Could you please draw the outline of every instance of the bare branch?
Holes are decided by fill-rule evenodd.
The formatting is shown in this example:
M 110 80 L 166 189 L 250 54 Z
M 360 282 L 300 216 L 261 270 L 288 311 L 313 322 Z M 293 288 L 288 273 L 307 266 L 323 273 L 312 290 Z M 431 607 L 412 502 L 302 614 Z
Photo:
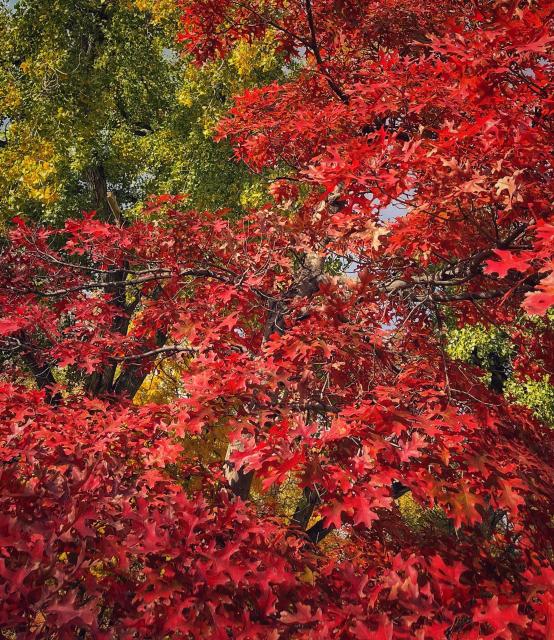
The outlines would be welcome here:
M 172 355 L 180 353 L 186 353 L 193 355 L 197 353 L 197 350 L 193 348 L 175 345 L 169 345 L 138 354 L 128 355 L 129 356 L 114 357 L 111 359 L 119 363 L 128 362 L 133 362 L 139 360 L 156 357 L 162 355 Z
M 208 269 L 187 269 L 176 274 L 168 270 L 162 270 L 152 275 L 123 281 L 119 284 L 124 287 L 131 287 L 174 277 L 205 277 L 227 282 L 227 278 Z M 83 284 L 52 291 L 44 291 L 40 289 L 32 288 L 21 289 L 14 287 L 9 287 L 10 290 L 20 293 L 32 293 L 40 297 L 51 298 L 64 296 L 70 293 L 81 291 L 88 291 L 96 289 L 106 289 L 114 287 L 114 283 L 109 281 L 107 282 L 90 282 Z M 111 273 L 104 270 L 103 274 L 107 276 Z

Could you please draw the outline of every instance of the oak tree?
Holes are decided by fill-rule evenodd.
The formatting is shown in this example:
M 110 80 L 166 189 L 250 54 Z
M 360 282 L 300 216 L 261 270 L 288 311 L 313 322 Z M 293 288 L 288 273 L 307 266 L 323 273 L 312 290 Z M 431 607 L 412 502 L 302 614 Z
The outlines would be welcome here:
M 242 92 L 218 126 L 218 136 L 230 140 L 237 157 L 253 171 L 273 176 L 267 203 L 242 217 L 191 210 L 180 195 L 152 198 L 140 219 L 126 225 L 103 220 L 93 213 L 69 219 L 62 230 L 35 226 L 16 217 L 0 262 L 0 333 L 4 371 L 1 388 L 0 624 L 15 637 L 318 639 L 535 639 L 554 637 L 553 557 L 553 431 L 482 381 L 482 368 L 450 358 L 446 335 L 451 326 L 503 327 L 518 350 L 511 366 L 531 374 L 552 370 L 553 336 L 551 320 L 554 234 L 552 218 L 552 77 L 553 9 L 548 1 L 353 2 L 349 0 L 181 0 L 183 46 L 199 66 L 212 64 L 243 44 L 271 37 L 289 68 L 282 81 Z M 168 358 L 180 377 L 175 399 L 164 403 L 132 402 L 150 372 Z M 267 498 L 292 482 L 299 500 L 287 518 Z M 229 447 L 219 457 L 199 455 L 193 444 L 223 432 Z M 420 516 L 408 519 L 400 503 L 408 494 Z

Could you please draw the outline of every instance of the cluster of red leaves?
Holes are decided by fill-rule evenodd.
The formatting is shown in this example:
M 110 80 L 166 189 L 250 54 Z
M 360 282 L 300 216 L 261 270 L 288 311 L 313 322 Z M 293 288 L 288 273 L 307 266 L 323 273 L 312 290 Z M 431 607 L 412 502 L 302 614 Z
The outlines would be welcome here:
M 496 273 L 505 278 L 511 270 L 522 273 L 527 273 L 539 264 L 539 273 L 543 275 L 535 291 L 527 294 L 523 306 L 528 313 L 543 316 L 550 307 L 554 305 L 554 226 L 550 223 L 540 219 L 535 226 L 535 240 L 531 249 L 521 251 L 516 254 L 509 250 L 497 249 L 494 252 L 495 257 L 500 259 L 489 262 L 484 273 Z
M 517 3 L 446 2 L 431 6 L 401 0 L 384 3 L 320 3 L 312 9 L 318 39 L 311 40 L 304 2 L 292 3 L 275 33 L 293 53 L 300 47 L 308 48 L 306 66 L 289 82 L 246 92 L 238 97 L 229 117 L 220 123 L 220 134 L 231 138 L 239 158 L 257 170 L 262 167 L 293 168 L 292 176 L 331 192 L 339 185 L 344 205 L 338 213 L 329 210 L 306 219 L 307 232 L 319 238 L 331 236 L 336 252 L 353 251 L 352 240 L 367 230 L 367 219 L 377 219 L 391 202 L 409 207 L 409 213 L 399 221 L 385 244 L 390 257 L 403 259 L 402 277 L 420 275 L 422 267 L 445 265 L 445 259 L 464 263 L 496 245 L 509 250 L 513 234 L 549 219 L 552 199 L 552 103 L 551 91 L 552 7 L 547 1 L 520 8 Z M 267 29 L 274 29 L 281 10 L 279 3 L 249 3 L 226 18 L 244 29 L 251 22 L 257 25 L 265 14 Z M 203 46 L 203 36 L 217 32 L 204 23 L 199 32 L 185 19 L 191 49 Z M 533 311 L 542 313 L 553 302 L 547 286 Z M 497 288 L 495 280 L 474 278 L 471 283 L 478 290 Z M 242 33 L 228 29 L 223 40 L 227 44 Z M 204 2 L 189 2 L 198 16 L 203 15 Z M 288 44 L 292 32 L 298 33 L 295 46 Z M 539 261 L 533 272 L 546 267 Z
M 20 630 L 18 637 L 47 637 L 49 630 L 61 638 L 75 638 L 75 629 L 88 629 L 95 638 L 139 638 L 192 633 L 205 638 L 213 628 L 232 629 L 235 637 L 265 637 L 245 607 L 248 602 L 262 613 L 262 619 L 275 612 L 277 598 L 286 599 L 299 583 L 293 571 L 298 562 L 294 544 L 287 544 L 271 520 L 260 526 L 240 503 L 231 502 L 223 491 L 208 497 L 199 493 L 188 496 L 182 478 L 199 470 L 180 466 L 177 480 L 163 473 L 164 466 L 177 460 L 181 448 L 175 446 L 154 407 L 138 408 L 82 398 L 51 407 L 40 392 L 31 392 L 5 384 L 0 389 L 2 434 L 0 591 L 2 628 Z M 246 630 L 256 629 L 255 635 L 241 635 Z M 212 637 L 228 637 L 224 630 Z
M 199 62 L 227 53 L 237 40 L 273 32 L 286 56 L 303 58 L 303 65 L 284 83 L 244 93 L 219 128 L 235 145 L 237 157 L 256 169 L 276 169 L 283 177 L 270 188 L 275 203 L 235 221 L 223 214 L 189 212 L 178 197 L 153 200 L 140 222 L 118 227 L 89 215 L 69 221 L 63 230 L 35 229 L 17 220 L 0 262 L 0 341 L 8 382 L 1 387 L 0 546 L 0 625 L 18 637 L 314 639 L 538 639 L 554 637 L 553 555 L 554 447 L 552 432 L 484 386 L 477 373 L 446 358 L 445 322 L 514 323 L 522 308 L 543 314 L 552 303 L 552 100 L 547 88 L 552 76 L 552 8 L 548 2 L 443 2 L 325 0 L 313 6 L 311 2 L 182 0 L 186 46 Z M 180 362 L 182 394 L 167 405 L 136 407 L 131 400 L 149 372 L 166 356 Z M 514 331 L 520 365 L 553 367 L 554 341 L 550 325 L 521 320 Z M 312 505 L 306 518 L 299 507 L 291 523 L 276 515 L 263 495 L 293 479 Z M 189 444 L 223 427 L 231 443 L 227 461 L 205 462 Z M 434 525 L 420 529 L 407 525 L 394 498 L 399 484 L 422 509 L 434 509 Z M 401 202 L 408 211 L 391 223 L 383 220 L 389 204 Z M 335 550 L 320 548 L 316 542 L 335 529 Z M 260 500 L 247 499 L 253 474 L 259 479 Z M 31 375 L 38 390 L 24 388 Z
M 412 358 L 398 358 L 381 325 L 376 304 L 359 304 L 375 286 L 362 278 L 342 287 L 332 277 L 322 282 L 315 297 L 292 302 L 284 320 L 287 330 L 264 338 L 267 301 L 294 282 L 297 267 L 291 253 L 298 235 L 295 223 L 267 211 L 234 224 L 184 211 L 174 201 L 153 205 L 151 214 L 164 207 L 163 222 L 148 220 L 122 229 L 89 217 L 60 231 L 34 231 L 19 222 L 2 262 L 2 335 L 5 345 L 44 367 L 64 367 L 81 385 L 69 395 L 62 387 L 36 392 L 6 384 L 2 391 L 2 565 L 2 624 L 24 638 L 56 634 L 70 638 L 81 628 L 95 637 L 136 637 L 293 638 L 439 637 L 442 632 L 458 638 L 543 638 L 550 621 L 552 571 L 548 561 L 551 524 L 545 516 L 553 502 L 552 451 L 548 433 L 508 408 L 488 409 L 490 395 L 474 381 L 471 389 L 483 402 L 447 398 L 438 347 L 427 340 L 424 360 L 416 348 L 423 334 L 403 339 L 403 349 L 411 344 Z M 231 459 L 246 472 L 255 471 L 265 489 L 282 484 L 292 471 L 304 487 L 317 486 L 323 498 L 319 511 L 323 524 L 338 527 L 348 536 L 337 555 L 320 554 L 299 530 L 231 497 L 221 467 L 186 458 L 183 438 L 202 435 L 223 422 L 241 445 Z M 184 396 L 167 405 L 135 407 L 126 398 L 122 380 L 130 371 L 141 379 L 153 365 L 159 331 L 169 336 L 164 348 L 177 357 L 183 348 L 189 359 L 183 381 Z M 452 524 L 430 537 L 410 530 L 403 521 L 389 489 L 399 479 L 422 506 L 439 506 Z M 132 325 L 122 336 L 116 293 L 104 285 L 118 269 L 125 273 L 127 303 L 140 296 Z M 117 362 L 120 371 L 100 393 L 97 382 Z M 468 388 L 463 373 L 451 366 L 451 385 Z
M 480 638 L 479 627 L 492 637 L 507 637 L 508 629 L 521 630 L 521 637 L 544 637 L 544 606 L 536 604 L 552 578 L 552 571 L 527 576 L 525 592 L 491 579 L 489 587 L 496 595 L 491 599 L 479 599 L 475 583 L 480 563 L 471 540 L 458 542 L 471 562 L 464 566 L 458 559 L 461 553 L 442 548 L 443 556 L 431 548 L 418 556 L 411 548 L 395 553 L 380 546 L 376 537 L 363 553 L 349 561 L 322 561 L 298 537 L 267 518 L 262 522 L 240 502 L 230 501 L 225 491 L 188 495 L 181 483 L 163 474 L 163 464 L 175 458 L 167 453 L 167 431 L 151 406 L 140 409 L 86 400 L 52 408 L 41 394 L 2 384 L 2 482 L 0 532 L 2 555 L 0 562 L 1 617 L 3 628 L 15 630 L 20 638 L 48 637 L 73 638 L 79 628 L 98 638 L 195 637 L 259 639 L 289 637 L 391 638 L 397 620 L 418 620 L 416 637 L 439 637 L 458 615 L 471 614 L 476 624 L 473 633 L 462 637 Z M 521 614 L 518 608 L 524 592 L 529 602 Z M 302 578 L 309 569 L 313 580 Z

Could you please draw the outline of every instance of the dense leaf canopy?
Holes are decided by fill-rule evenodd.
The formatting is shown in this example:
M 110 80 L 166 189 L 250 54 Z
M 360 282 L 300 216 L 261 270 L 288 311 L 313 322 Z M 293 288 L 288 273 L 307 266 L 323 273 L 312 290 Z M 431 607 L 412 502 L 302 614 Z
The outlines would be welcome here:
M 322 0 L 180 0 L 180 47 L 209 78 L 242 51 L 270 47 L 282 73 L 260 86 L 238 88 L 230 110 L 213 113 L 215 138 L 232 146 L 237 161 L 269 188 L 248 212 L 202 211 L 178 194 L 150 198 L 139 216 L 110 220 L 93 212 L 69 217 L 62 228 L 40 227 L 18 216 L 12 223 L 0 263 L 0 335 L 4 372 L 0 385 L 0 625 L 15 638 L 109 638 L 423 640 L 540 640 L 554 637 L 554 440 L 551 428 L 503 394 L 508 372 L 543 381 L 553 370 L 554 243 L 552 150 L 554 9 L 549 1 L 442 0 L 438 2 Z M 151 395 L 146 387 L 163 374 L 172 382 Z M 467 334 L 474 340 L 469 357 L 460 357 Z

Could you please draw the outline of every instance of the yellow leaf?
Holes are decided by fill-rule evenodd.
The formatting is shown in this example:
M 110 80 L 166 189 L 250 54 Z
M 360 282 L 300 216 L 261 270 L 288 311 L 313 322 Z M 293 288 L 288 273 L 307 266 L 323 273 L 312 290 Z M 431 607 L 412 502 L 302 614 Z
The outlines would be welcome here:
M 301 574 L 298 575 L 298 579 L 302 582 L 306 584 L 313 585 L 315 584 L 316 575 L 314 573 L 307 565 L 304 570 Z

